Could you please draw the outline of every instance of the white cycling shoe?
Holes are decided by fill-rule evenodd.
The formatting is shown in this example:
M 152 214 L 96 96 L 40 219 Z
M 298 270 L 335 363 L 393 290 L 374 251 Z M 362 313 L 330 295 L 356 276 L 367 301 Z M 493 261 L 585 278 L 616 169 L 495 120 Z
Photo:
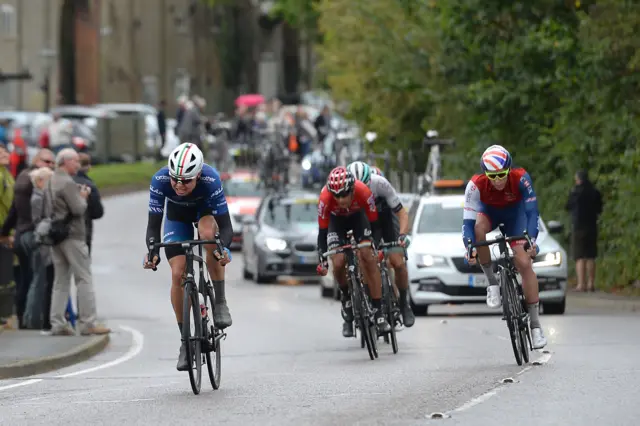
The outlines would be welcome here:
M 545 336 L 544 335 L 542 328 L 533 328 L 531 331 L 532 341 L 532 345 L 533 349 L 540 349 L 544 348 L 547 344 L 547 341 Z
M 487 287 L 487 294 L 486 303 L 489 308 L 495 309 L 500 307 L 501 305 L 500 287 L 497 285 L 492 285 Z

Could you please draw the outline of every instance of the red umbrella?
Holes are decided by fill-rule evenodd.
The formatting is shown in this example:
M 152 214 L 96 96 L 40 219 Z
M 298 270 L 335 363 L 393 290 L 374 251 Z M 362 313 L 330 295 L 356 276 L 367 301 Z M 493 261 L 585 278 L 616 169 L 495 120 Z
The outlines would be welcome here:
M 249 94 L 245 95 L 240 95 L 235 101 L 235 106 L 240 106 L 253 107 L 261 104 L 265 102 L 265 100 L 263 96 L 259 94 Z

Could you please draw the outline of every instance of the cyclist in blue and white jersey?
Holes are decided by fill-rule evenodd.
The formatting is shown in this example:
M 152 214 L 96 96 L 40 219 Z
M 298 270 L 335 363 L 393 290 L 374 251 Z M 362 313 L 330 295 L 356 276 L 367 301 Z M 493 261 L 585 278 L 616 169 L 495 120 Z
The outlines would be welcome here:
M 146 237 L 147 243 L 151 237 L 160 242 L 161 221 L 165 218 L 163 242 L 170 242 L 194 239 L 194 223 L 197 223 L 199 238 L 205 240 L 212 240 L 217 232 L 224 247 L 221 252 L 225 255 L 219 259 L 214 256 L 215 245 L 205 245 L 207 267 L 213 284 L 215 295 L 214 324 L 221 329 L 231 326 L 232 321 L 225 297 L 225 265 L 231 261 L 231 255 L 228 247 L 232 240 L 233 231 L 226 201 L 219 174 L 214 168 L 204 163 L 203 154 L 195 144 L 183 143 L 173 150 L 169 157 L 168 165 L 160 169 L 151 179 L 149 205 L 149 216 Z M 165 247 L 165 253 L 172 272 L 171 300 L 180 332 L 182 332 L 183 304 L 182 278 L 186 268 L 186 257 L 181 246 Z M 177 368 L 180 372 L 189 369 L 185 342 L 181 345 Z M 145 255 L 144 268 L 151 269 L 160 262 L 160 253 L 157 249 L 149 259 Z

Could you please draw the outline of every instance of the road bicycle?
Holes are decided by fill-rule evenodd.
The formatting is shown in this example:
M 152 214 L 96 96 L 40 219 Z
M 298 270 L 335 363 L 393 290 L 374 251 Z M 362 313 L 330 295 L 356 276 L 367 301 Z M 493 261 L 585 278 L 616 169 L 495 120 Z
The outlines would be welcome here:
M 154 238 L 148 239 L 149 259 L 155 250 L 165 247 L 180 246 L 185 250 L 186 258 L 186 266 L 183 284 L 184 291 L 182 337 L 182 342 L 187 342 L 187 357 L 190 361 L 188 372 L 191 386 L 195 395 L 199 394 L 201 389 L 202 375 L 202 365 L 206 363 L 210 381 L 214 391 L 220 387 L 221 373 L 221 340 L 226 338 L 226 333 L 215 326 L 213 319 L 215 304 L 215 295 L 212 284 L 208 277 L 203 250 L 203 245 L 216 244 L 218 256 L 222 258 L 221 246 L 223 247 L 217 232 L 213 240 L 190 240 L 175 242 L 156 243 Z M 193 265 L 194 261 L 198 263 L 198 284 L 196 284 L 194 269 Z M 198 254 L 193 252 L 197 246 Z
M 525 251 L 532 245 L 531 241 L 526 231 L 520 236 L 507 237 L 504 231 L 504 224 L 499 224 L 501 235 L 492 240 L 474 243 L 468 240 L 468 258 L 471 258 L 473 248 L 498 244 L 500 255 L 497 262 L 497 276 L 501 291 L 503 314 L 502 319 L 506 321 L 515 358 L 518 365 L 529 362 L 529 351 L 532 350 L 529 316 L 522 288 L 517 279 L 517 271 L 512 256 L 508 254 L 507 244 L 511 242 L 526 240 Z
M 348 281 L 350 289 L 353 313 L 354 337 L 358 337 L 356 330 L 360 329 L 361 341 L 361 348 L 366 346 L 371 360 L 378 358 L 377 341 L 378 336 L 374 312 L 368 292 L 368 287 L 364 284 L 361 273 L 356 252 L 360 249 L 367 247 L 372 247 L 372 242 L 368 241 L 357 244 L 351 230 L 347 231 L 347 240 L 349 243 L 323 253 L 322 257 L 325 259 L 336 254 L 344 253 L 347 258 L 347 267 Z

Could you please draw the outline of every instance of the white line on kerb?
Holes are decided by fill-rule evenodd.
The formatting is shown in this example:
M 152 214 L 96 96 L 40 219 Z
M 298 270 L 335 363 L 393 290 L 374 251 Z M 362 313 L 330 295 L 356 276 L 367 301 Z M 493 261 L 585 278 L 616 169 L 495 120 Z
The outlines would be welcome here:
M 53 378 L 62 379 L 72 377 L 89 373 L 107 368 L 121 364 L 137 356 L 142 350 L 144 342 L 144 337 L 142 333 L 135 329 L 127 326 L 120 326 L 121 329 L 128 332 L 132 335 L 133 342 L 127 353 L 114 360 L 97 366 L 74 372 L 56 376 Z M 43 381 L 45 379 L 31 379 L 0 387 L 0 391 L 35 384 Z
M 56 376 L 56 378 L 64 378 L 77 376 L 111 367 L 125 362 L 137 356 L 142 350 L 144 342 L 144 336 L 137 330 L 127 326 L 120 326 L 120 328 L 132 334 L 133 343 L 128 351 L 122 356 L 114 360 L 107 363 L 86 369 L 62 375 Z

